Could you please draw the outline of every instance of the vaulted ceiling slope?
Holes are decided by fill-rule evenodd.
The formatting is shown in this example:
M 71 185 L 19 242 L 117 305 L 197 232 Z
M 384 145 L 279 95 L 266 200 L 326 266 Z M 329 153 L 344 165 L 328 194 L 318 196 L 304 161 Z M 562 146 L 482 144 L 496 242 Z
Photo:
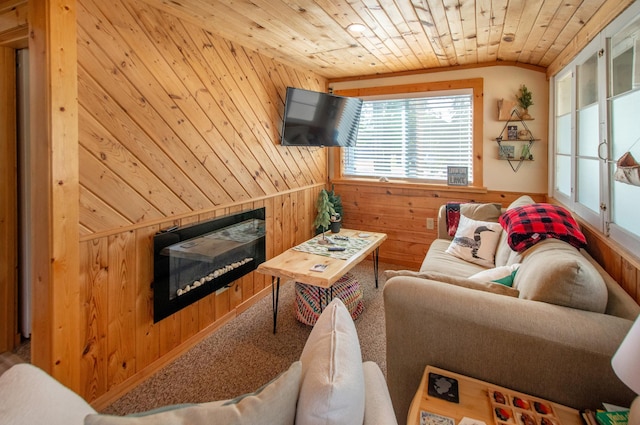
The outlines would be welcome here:
M 182 19 L 188 20 L 216 34 L 285 63 L 310 70 L 329 79 L 334 79 L 447 67 L 492 63 L 503 61 L 537 66 L 546 69 L 562 60 L 566 49 L 575 50 L 585 44 L 608 22 L 634 0 L 144 0 Z M 364 24 L 364 32 L 351 32 L 349 26 L 355 23 Z

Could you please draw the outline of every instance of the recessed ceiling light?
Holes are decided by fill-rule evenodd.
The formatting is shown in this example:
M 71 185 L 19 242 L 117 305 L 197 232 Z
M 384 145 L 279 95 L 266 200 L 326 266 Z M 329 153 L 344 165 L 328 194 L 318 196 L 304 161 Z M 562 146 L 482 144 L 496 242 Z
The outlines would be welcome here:
M 350 32 L 357 33 L 361 33 L 365 31 L 366 30 L 366 26 L 360 23 L 352 23 L 354 24 L 350 24 L 347 28 Z

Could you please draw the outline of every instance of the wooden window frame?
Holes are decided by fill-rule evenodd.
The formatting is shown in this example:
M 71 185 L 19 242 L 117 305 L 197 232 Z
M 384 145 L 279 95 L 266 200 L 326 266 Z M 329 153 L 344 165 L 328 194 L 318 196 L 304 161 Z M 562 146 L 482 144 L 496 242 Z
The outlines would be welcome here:
M 332 93 L 337 95 L 353 97 L 362 97 L 386 95 L 434 92 L 442 92 L 465 89 L 472 90 L 473 108 L 473 181 L 469 181 L 469 188 L 483 188 L 483 141 L 484 133 L 483 126 L 484 120 L 483 89 L 483 78 L 475 78 L 467 79 L 389 86 L 336 90 Z M 343 173 L 340 148 L 331 148 L 329 160 L 330 165 L 329 176 L 332 181 L 353 181 L 357 180 L 373 182 L 379 180 L 375 178 L 358 178 L 346 176 Z M 389 183 L 418 185 L 422 186 L 447 187 L 446 183 L 441 184 L 429 183 L 422 183 L 394 178 L 389 179 Z M 465 189 L 457 186 L 457 190 Z

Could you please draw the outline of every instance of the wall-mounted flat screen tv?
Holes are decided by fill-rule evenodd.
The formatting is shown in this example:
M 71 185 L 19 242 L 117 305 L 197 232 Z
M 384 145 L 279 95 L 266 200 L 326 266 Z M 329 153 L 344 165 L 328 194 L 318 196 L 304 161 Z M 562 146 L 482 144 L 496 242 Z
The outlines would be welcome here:
M 288 86 L 286 94 L 281 144 L 285 146 L 306 146 L 347 147 L 355 145 L 362 106 L 362 99 L 353 98 L 289 87 Z

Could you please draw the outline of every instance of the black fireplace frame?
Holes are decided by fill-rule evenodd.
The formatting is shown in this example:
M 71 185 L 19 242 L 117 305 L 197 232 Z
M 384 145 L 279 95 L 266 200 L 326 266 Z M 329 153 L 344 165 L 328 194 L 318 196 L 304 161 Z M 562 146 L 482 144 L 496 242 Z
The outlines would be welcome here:
M 266 234 L 258 239 L 256 254 L 251 261 L 241 265 L 208 283 L 193 289 L 177 297 L 171 298 L 170 290 L 170 268 L 169 257 L 161 254 L 162 250 L 171 245 L 208 233 L 252 219 L 265 220 L 265 207 L 231 214 L 193 225 L 164 229 L 155 234 L 153 239 L 154 249 L 154 280 L 153 284 L 154 324 L 212 293 L 224 287 L 228 287 L 233 282 L 256 269 L 258 265 L 266 260 Z

